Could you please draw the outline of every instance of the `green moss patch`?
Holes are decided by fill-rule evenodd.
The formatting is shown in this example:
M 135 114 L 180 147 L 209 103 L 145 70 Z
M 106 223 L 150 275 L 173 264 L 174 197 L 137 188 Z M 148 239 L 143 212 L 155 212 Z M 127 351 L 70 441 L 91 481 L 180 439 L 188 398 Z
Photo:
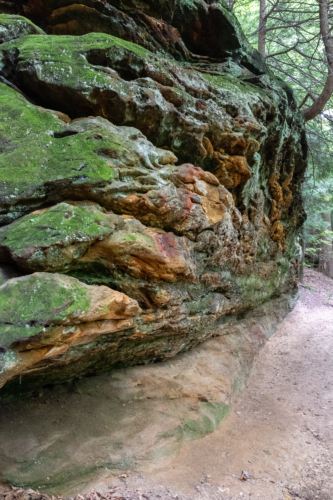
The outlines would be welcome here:
M 113 231 L 113 227 L 110 223 L 109 218 L 94 206 L 90 208 L 79 206 L 75 206 L 65 203 L 61 203 L 40 213 L 28 215 L 11 224 L 0 229 L 0 245 L 4 248 L 8 248 L 12 254 L 19 255 L 23 255 L 31 247 L 49 247 L 56 244 L 60 246 L 67 246 L 81 242 L 89 242 L 98 239 L 102 239 Z
M 216 430 L 222 421 L 224 419 L 228 416 L 230 411 L 230 407 L 224 403 L 200 403 L 199 405 L 201 414 L 202 414 L 200 418 L 196 420 L 188 419 L 184 421 L 183 426 L 184 439 L 189 440 L 193 440 L 202 438 Z
M 16 15 L 0 14 L 0 44 L 19 38 L 26 35 L 39 34 L 44 34 L 44 32 L 29 20 L 23 17 Z
M 8 346 L 14 339 L 29 337 L 37 334 L 44 327 L 64 323 L 69 316 L 76 316 L 89 310 L 91 303 L 87 292 L 89 288 L 74 278 L 57 274 L 37 273 L 32 275 L 11 280 L 0 287 L 0 345 Z

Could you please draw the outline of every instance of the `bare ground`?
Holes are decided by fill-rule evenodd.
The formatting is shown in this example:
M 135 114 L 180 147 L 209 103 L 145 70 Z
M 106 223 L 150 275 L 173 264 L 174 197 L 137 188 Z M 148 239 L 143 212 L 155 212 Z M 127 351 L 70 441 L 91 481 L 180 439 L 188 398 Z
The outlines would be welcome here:
M 281 324 L 276 333 L 265 346 L 250 377 L 247 389 L 240 393 L 229 418 L 223 422 L 218 430 L 201 440 L 186 442 L 177 458 L 170 464 L 149 474 L 137 474 L 133 473 L 110 476 L 93 481 L 81 492 L 93 500 L 99 497 L 133 499 L 210 499 L 233 500 L 237 499 L 288 500 L 295 498 L 306 500 L 333 500 L 333 281 L 312 270 L 306 270 L 304 284 L 300 287 L 301 297 L 296 307 Z M 9 490 L 5 488 L 2 494 L 0 485 L 0 500 L 6 498 Z M 22 497 L 23 492 L 16 496 L 12 490 L 7 500 Z M 36 500 L 32 492 L 24 495 L 25 500 Z M 89 493 L 92 487 L 102 494 Z M 247 471 L 243 476 L 247 481 L 241 481 L 242 471 Z

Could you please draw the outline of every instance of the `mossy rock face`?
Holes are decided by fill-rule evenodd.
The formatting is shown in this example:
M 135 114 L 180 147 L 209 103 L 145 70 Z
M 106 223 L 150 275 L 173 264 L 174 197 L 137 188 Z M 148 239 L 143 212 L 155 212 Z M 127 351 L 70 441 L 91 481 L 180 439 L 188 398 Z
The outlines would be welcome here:
M 0 264 L 0 285 L 5 294 L 3 309 L 13 316 L 3 317 L 1 357 L 3 386 L 0 397 L 32 392 L 41 385 L 58 383 L 137 364 L 164 360 L 188 350 L 214 335 L 219 335 L 228 323 L 251 313 L 266 317 L 272 297 L 293 297 L 296 291 L 299 253 L 298 234 L 303 218 L 300 184 L 306 164 L 304 121 L 289 87 L 269 73 L 262 59 L 248 44 L 237 21 L 224 1 L 183 0 L 110 2 L 60 0 L 29 2 L 14 4 L 45 30 L 44 34 L 22 17 L 2 16 L 3 32 L 8 33 L 0 46 Z M 206 403 L 199 418 L 184 418 L 182 432 L 199 437 L 216 428 L 226 408 Z M 90 297 L 90 305 L 80 307 L 76 298 L 82 291 Z M 58 297 L 64 286 L 64 304 Z M 173 438 L 178 442 L 179 432 L 174 430 Z M 247 338 L 248 332 L 242 329 L 240 336 Z M 244 379 L 236 369 L 235 378 Z
M 181 162 L 190 162 L 214 172 L 227 168 L 220 150 L 229 155 L 245 156 L 251 166 L 254 156 L 270 133 L 281 134 L 284 121 L 291 123 L 294 116 L 293 105 L 277 79 L 267 75 L 265 81 L 255 78 L 249 83 L 230 74 L 224 74 L 221 67 L 221 76 L 209 78 L 209 67 L 202 76 L 199 66 L 196 70 L 158 56 L 137 45 L 105 34 L 92 33 L 81 37 L 27 37 L 19 41 L 3 45 L 0 54 L 0 68 L 4 76 L 10 79 L 29 96 L 45 106 L 52 107 L 68 114 L 72 119 L 90 115 L 100 115 L 117 125 L 135 126 L 158 147 L 169 148 L 175 153 Z M 299 143 L 292 154 L 302 156 Z M 279 140 L 287 141 L 293 131 L 289 130 L 285 138 Z
M 22 36 L 39 34 L 40 35 L 44 34 L 43 30 L 42 30 L 27 19 L 20 16 L 14 15 L 0 14 L 0 44 L 11 41 L 18 38 L 22 37 Z M 0 11 L 1 13 L 1 3 L 0 5 Z
M 131 9 L 129 3 L 119 5 L 124 10 L 119 10 L 118 2 L 109 2 L 105 4 L 96 0 L 84 0 L 79 3 L 74 1 L 54 3 L 54 10 L 49 6 L 49 14 L 47 18 L 48 32 L 57 35 L 82 35 L 92 32 L 106 33 L 139 45 L 155 53 L 169 57 L 171 55 L 180 60 L 191 60 L 191 54 L 185 45 L 178 31 L 172 26 L 160 21 L 161 15 L 169 19 L 172 12 L 172 6 L 167 6 L 167 2 L 153 2 L 141 3 L 139 16 L 135 14 L 136 5 Z M 151 26 L 151 30 L 147 30 L 147 20 Z
M 10 279 L 0 287 L 0 345 L 2 354 L 0 358 L 0 387 L 23 371 L 41 361 L 64 353 L 71 347 L 71 343 L 84 343 L 85 336 L 93 336 L 96 328 L 104 333 L 108 333 L 125 329 L 131 326 L 131 319 L 141 312 L 137 302 L 123 294 L 105 287 L 88 286 L 71 277 L 59 274 L 38 273 L 27 276 Z M 97 320 L 108 320 L 98 327 Z
M 164 0 L 160 1 L 148 0 L 111 0 L 107 2 L 96 0 L 39 0 L 37 4 L 31 0 L 9 0 L 7 4 L 13 6 L 11 12 L 23 13 L 49 33 L 60 35 L 82 35 L 92 32 L 106 33 L 137 44 L 155 53 L 184 61 L 205 63 L 207 55 L 213 62 L 221 62 L 230 57 L 235 61 L 250 69 L 256 74 L 268 73 L 264 60 L 260 54 L 249 45 L 235 16 L 224 0 L 209 1 L 201 0 Z
M 96 200 L 108 186 L 113 185 L 116 175 L 116 169 L 134 166 L 150 171 L 156 165 L 163 165 L 176 160 L 175 156 L 169 152 L 156 149 L 137 130 L 126 128 L 118 128 L 101 118 L 81 120 L 70 125 L 68 117 L 62 114 L 40 108 L 31 104 L 22 96 L 7 86 L 0 83 L 0 108 L 3 118 L 0 127 L 1 162 L 0 199 L 0 224 L 8 223 L 20 216 L 45 204 L 68 198 Z
M 292 90 L 268 70 L 261 56 L 247 42 L 237 20 L 224 0 L 79 0 L 0 0 L 0 12 L 24 14 L 30 18 L 0 14 L 0 400 L 9 404 L 0 415 L 0 480 L 59 493 L 69 483 L 77 485 L 103 470 L 160 466 L 179 453 L 183 440 L 198 439 L 214 431 L 227 416 L 234 393 L 243 388 L 257 354 L 276 327 L 296 303 L 299 255 L 298 235 L 304 218 L 301 189 L 307 154 L 303 115 L 297 110 Z M 37 406 L 9 400 L 35 393 L 48 393 L 53 406 Z M 65 392 L 69 408 L 82 403 L 83 412 L 71 412 L 58 406 L 58 392 Z M 92 421 L 86 409 L 92 402 L 97 415 Z
M 34 274 L 34 275 L 11 280 L 1 287 L 0 292 L 1 313 L 0 320 L 2 327 L 5 325 L 11 325 L 21 327 L 26 327 L 26 337 L 30 336 L 29 330 L 32 323 L 41 326 L 66 322 L 67 318 L 73 316 L 79 316 L 85 311 L 89 310 L 91 303 L 87 291 L 87 286 L 78 282 L 77 280 L 65 276 L 48 274 Z M 4 341 L 1 333 L 1 345 L 7 345 Z
M 66 203 L 62 203 L 52 208 L 33 213 L 20 219 L 12 224 L 0 229 L 0 246 L 4 259 L 14 260 L 23 267 L 36 271 L 48 270 L 59 271 L 65 271 L 67 266 L 78 260 L 86 251 L 88 247 L 96 241 L 102 239 L 111 234 L 114 228 L 117 216 L 106 217 L 94 204 L 85 207 L 70 205 Z
M 0 229 L 0 253 L 4 262 L 14 262 L 29 271 L 66 272 L 98 263 L 110 270 L 120 269 L 137 278 L 145 278 L 155 281 L 175 281 L 179 280 L 192 281 L 197 279 L 196 267 L 192 254 L 192 245 L 184 238 L 177 237 L 172 233 L 157 233 L 149 229 L 136 220 L 124 220 L 116 215 L 103 213 L 98 205 L 81 203 L 75 207 L 75 204 L 61 203 L 51 208 L 32 213 Z

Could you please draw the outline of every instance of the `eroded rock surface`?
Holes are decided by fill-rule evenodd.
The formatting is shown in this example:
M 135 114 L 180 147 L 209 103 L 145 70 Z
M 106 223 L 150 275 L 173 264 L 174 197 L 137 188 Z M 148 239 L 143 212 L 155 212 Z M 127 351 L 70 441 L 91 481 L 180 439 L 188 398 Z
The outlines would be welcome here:
M 0 3 L 0 153 L 0 374 L 2 398 L 33 391 L 42 385 L 58 384 L 87 375 L 169 358 L 196 345 L 211 336 L 226 335 L 226 325 L 252 315 L 261 324 L 271 323 L 273 300 L 281 300 L 287 314 L 291 299 L 296 296 L 299 252 L 298 233 L 304 218 L 300 187 L 306 164 L 307 152 L 302 115 L 297 111 L 291 89 L 271 74 L 258 53 L 249 46 L 236 19 L 223 1 L 110 1 L 90 0 L 8 1 Z M 259 349 L 254 349 L 248 362 L 249 366 Z
M 254 315 L 252 310 L 241 319 L 229 318 L 216 337 L 209 340 L 197 349 L 179 355 L 163 363 L 115 370 L 110 373 L 95 377 L 89 377 L 36 391 L 34 397 L 2 404 L 0 415 L 0 463 L 1 477 L 4 482 L 46 491 L 50 494 L 61 494 L 66 498 L 83 491 L 90 491 L 92 485 L 99 490 L 99 484 L 112 485 L 115 477 L 125 471 L 135 471 L 143 474 L 167 464 L 177 456 L 185 442 L 202 438 L 214 432 L 229 413 L 233 394 L 244 386 L 252 366 L 253 358 L 284 316 L 286 309 L 293 306 L 287 296 L 266 303 Z

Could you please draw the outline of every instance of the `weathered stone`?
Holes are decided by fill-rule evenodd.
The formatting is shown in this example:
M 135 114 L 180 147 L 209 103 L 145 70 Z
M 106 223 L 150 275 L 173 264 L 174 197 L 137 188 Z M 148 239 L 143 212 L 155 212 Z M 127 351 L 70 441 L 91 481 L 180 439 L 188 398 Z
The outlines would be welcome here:
M 0 357 L 0 388 L 9 380 L 39 362 L 65 353 L 74 341 L 77 344 L 92 337 L 96 336 L 96 328 L 99 335 L 130 328 L 133 324 L 130 320 L 141 311 L 136 301 L 119 292 L 103 287 L 92 287 L 81 283 L 76 279 L 62 275 L 42 273 L 37 273 L 30 276 L 10 280 L 0 287 L 0 327 L 1 331 L 0 346 L 5 353 Z M 99 328 L 97 322 L 103 320 Z M 83 332 L 80 328 L 81 323 Z
M 90 1 L 86 1 L 85 4 L 78 4 L 73 2 L 69 5 L 55 9 L 47 19 L 49 24 L 48 31 L 56 35 L 82 35 L 93 32 L 106 33 L 131 42 L 136 43 L 149 50 L 158 53 L 166 55 L 169 53 L 173 54 L 176 58 L 187 59 L 191 59 L 191 55 L 181 38 L 177 30 L 162 20 L 155 19 L 141 12 L 131 17 L 126 13 L 120 11 L 110 5 L 103 5 Z
M 122 186 L 128 185 L 128 177 L 121 180 L 125 173 L 135 179 L 141 170 L 142 174 L 176 161 L 176 157 L 170 152 L 154 148 L 139 131 L 131 128 L 118 128 L 101 118 L 81 120 L 69 125 L 70 119 L 63 114 L 50 111 L 34 106 L 6 85 L 0 83 L 0 110 L 4 117 L 0 125 L 1 163 L 0 202 L 0 225 L 5 224 L 47 203 L 57 202 L 67 198 L 95 200 L 105 196 L 105 191 L 111 190 L 111 184 L 116 192 Z
M 246 39 L 236 18 L 230 10 L 225 0 L 215 0 L 211 1 L 201 0 L 178 0 L 177 5 L 172 23 L 179 31 L 186 45 L 193 53 L 217 59 L 224 59 L 231 55 L 233 59 L 241 63 L 256 74 L 268 73 L 267 67 L 263 59 L 257 51 L 252 48 Z
M 0 260 L 5 262 L 12 260 L 22 267 L 32 271 L 40 271 L 63 272 L 67 270 L 84 255 L 90 245 L 94 244 L 97 240 L 105 238 L 111 234 L 117 224 L 117 216 L 107 216 L 102 213 L 99 207 L 92 204 L 85 207 L 70 205 L 66 203 L 62 203 L 51 208 L 34 212 L 27 216 L 21 218 L 17 221 L 0 229 Z
M 9 42 L 22 36 L 36 34 L 44 34 L 44 32 L 27 19 L 17 16 L 10 15 L 0 14 L 0 44 L 7 42 Z
M 196 162 L 201 166 L 214 168 L 217 161 L 213 154 L 223 148 L 227 154 L 235 154 L 235 142 L 240 144 L 237 148 L 238 155 L 245 153 L 250 161 L 259 147 L 258 139 L 263 140 L 267 135 L 266 109 L 274 108 L 276 100 L 282 99 L 283 105 L 287 104 L 284 93 L 277 83 L 271 81 L 276 93 L 260 95 L 257 90 L 230 76 L 213 77 L 196 71 L 187 69 L 168 60 L 158 57 L 136 45 L 102 34 L 90 34 L 80 38 L 66 37 L 29 38 L 2 46 L 0 67 L 4 76 L 11 80 L 28 95 L 42 104 L 59 108 L 73 119 L 93 114 L 103 116 L 117 125 L 137 126 L 156 146 L 171 148 L 183 162 Z M 258 105 L 263 112 L 258 122 Z M 21 61 L 16 65 L 17 50 Z M 261 104 L 260 98 L 264 98 L 266 107 Z M 284 112 L 278 120 L 284 119 Z
M 293 110 L 294 102 L 277 79 L 266 77 L 265 90 L 260 89 L 229 75 L 214 76 L 185 68 L 169 60 L 160 58 L 137 46 L 103 34 L 91 34 L 83 37 L 30 37 L 2 46 L 2 72 L 31 97 L 62 110 L 73 118 L 80 117 L 82 113 L 102 115 L 117 125 L 134 125 L 157 146 L 170 148 L 181 161 L 193 163 L 214 173 L 221 172 L 221 178 L 234 192 L 239 208 L 243 205 L 242 189 L 262 158 L 266 164 L 265 176 L 281 176 L 280 186 L 288 180 L 288 186 L 295 199 L 299 199 L 298 181 L 305 166 L 306 146 L 300 132 L 303 121 L 302 116 Z M 273 232 L 274 240 L 281 242 L 281 248 L 285 248 L 286 231 L 280 225 Z M 297 221 L 299 201 L 286 209 L 294 211 L 294 216 L 288 216 L 289 221 Z M 275 149 L 275 156 L 267 162 L 264 157 Z M 285 205 L 280 208 L 279 219 L 284 218 Z M 276 216 L 272 211 L 270 216 L 272 223 L 276 222 Z M 257 179 L 252 185 L 256 184 L 259 192 L 261 180 Z M 18 50 L 19 64 L 15 63 Z
M 60 35 L 81 35 L 93 32 L 106 33 L 140 45 L 153 52 L 160 54 L 169 54 L 180 60 L 207 62 L 207 57 L 212 61 L 219 62 L 232 59 L 257 74 L 267 74 L 268 70 L 264 60 L 258 52 L 252 48 L 246 39 L 238 22 L 224 0 L 191 0 L 181 0 L 177 2 L 173 0 L 154 1 L 150 0 L 111 0 L 107 2 L 103 0 L 17 0 L 10 0 L 0 11 L 18 13 L 26 16 L 49 33 Z
M 3 482 L 46 491 L 51 494 L 69 497 L 101 481 L 105 484 L 112 484 L 112 477 L 120 471 L 138 470 L 144 474 L 164 466 L 176 457 L 187 440 L 199 439 L 213 432 L 228 414 L 234 397 L 245 385 L 254 360 L 261 347 L 274 331 L 278 323 L 293 305 L 289 297 L 283 296 L 270 302 L 236 320 L 231 318 L 215 330 L 213 338 L 204 343 L 201 347 L 173 358 L 168 358 L 167 362 L 115 371 L 107 375 L 86 378 L 70 383 L 36 391 L 35 397 L 3 404 L 0 414 L 0 476 Z M 22 384 L 18 389 L 24 387 L 26 377 L 22 376 Z
M 25 285 L 42 279 L 52 304 L 59 286 L 74 281 L 79 290 L 95 289 L 97 302 L 104 306 L 100 294 L 120 294 L 122 303 L 135 304 L 126 318 L 81 317 L 77 323 L 63 324 L 68 315 L 37 308 L 21 325 L 6 317 L 0 332 L 4 382 L 0 397 L 31 392 L 45 384 L 56 384 L 116 368 L 167 359 L 200 343 L 243 314 L 251 315 L 275 297 L 295 297 L 299 252 L 297 237 L 303 218 L 300 184 L 306 164 L 306 147 L 303 116 L 297 111 L 291 89 L 269 73 L 262 59 L 248 45 L 235 18 L 223 2 L 183 1 L 111 1 L 83 0 L 78 4 L 70 0 L 31 1 L 17 2 L 17 7 L 51 35 L 26 35 L 0 45 L 0 110 L 3 117 L 0 126 L 0 262 L 23 274 L 38 273 L 8 280 L 0 289 L 8 298 L 13 287 L 18 293 L 7 311 L 29 306 Z M 78 34 L 92 32 L 83 36 L 58 36 L 54 33 Z
M 188 280 L 192 281 L 196 278 L 195 264 L 191 262 L 191 243 L 184 238 L 177 237 L 172 233 L 158 233 L 145 227 L 137 220 L 123 220 L 120 216 L 103 214 L 95 205 L 77 206 L 62 203 L 52 208 L 33 213 L 0 230 L 0 260 L 5 262 L 12 260 L 25 269 L 32 271 L 66 272 L 79 267 L 82 263 L 89 264 L 97 262 L 111 270 L 118 268 L 137 278 L 145 278 L 155 281 L 177 281 Z

